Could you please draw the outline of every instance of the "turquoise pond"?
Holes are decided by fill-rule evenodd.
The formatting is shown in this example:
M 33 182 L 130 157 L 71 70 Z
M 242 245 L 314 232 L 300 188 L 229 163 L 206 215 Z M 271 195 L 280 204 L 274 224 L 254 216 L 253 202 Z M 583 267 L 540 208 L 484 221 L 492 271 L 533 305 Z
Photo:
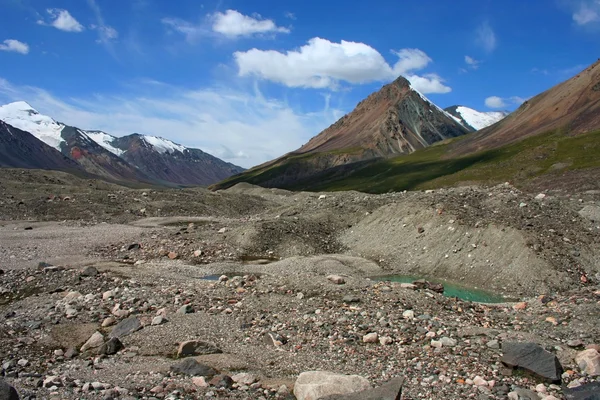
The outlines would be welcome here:
M 449 297 L 456 297 L 466 301 L 486 303 L 501 303 L 513 300 L 508 299 L 501 295 L 496 294 L 483 290 L 462 286 L 438 279 L 432 279 L 415 276 L 399 275 L 392 275 L 390 276 L 385 276 L 372 278 L 373 280 L 380 281 L 388 281 L 400 283 L 412 283 L 417 280 L 422 279 L 435 283 L 440 283 L 444 285 L 444 296 Z

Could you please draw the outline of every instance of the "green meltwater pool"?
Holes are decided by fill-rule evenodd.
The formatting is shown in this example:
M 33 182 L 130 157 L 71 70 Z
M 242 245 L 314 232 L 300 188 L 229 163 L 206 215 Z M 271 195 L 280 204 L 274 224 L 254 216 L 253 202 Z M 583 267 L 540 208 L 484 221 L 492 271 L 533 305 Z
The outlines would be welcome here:
M 400 283 L 412 283 L 420 279 L 424 279 L 430 282 L 443 284 L 444 288 L 443 296 L 450 297 L 456 297 L 463 300 L 475 302 L 488 303 L 502 303 L 514 300 L 506 298 L 504 296 L 478 289 L 462 286 L 439 279 L 431 279 L 417 276 L 399 275 L 391 275 L 389 276 L 374 277 L 373 280 L 380 281 L 388 281 Z

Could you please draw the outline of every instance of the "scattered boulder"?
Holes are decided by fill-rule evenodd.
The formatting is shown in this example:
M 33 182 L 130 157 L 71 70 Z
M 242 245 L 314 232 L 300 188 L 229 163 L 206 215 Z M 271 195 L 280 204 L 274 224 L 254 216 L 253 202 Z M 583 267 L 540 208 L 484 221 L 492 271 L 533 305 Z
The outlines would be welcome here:
M 383 385 L 377 388 L 367 390 L 352 394 L 327 396 L 321 400 L 401 400 L 402 388 L 404 382 L 404 378 L 396 378 L 389 381 Z
M 189 314 L 195 312 L 190 304 L 185 304 L 177 310 L 177 314 Z
M 580 369 L 590 376 L 600 376 L 600 353 L 594 349 L 588 349 L 581 352 L 576 355 L 575 360 L 578 365 Z
M 151 323 L 152 326 L 155 326 L 160 325 L 166 322 L 168 322 L 166 318 L 163 316 L 159 315 L 155 317 L 154 317 Z
M 342 395 L 362 392 L 371 388 L 369 382 L 363 377 L 356 375 L 349 375 L 337 374 L 332 372 L 322 371 L 308 371 L 300 374 L 294 386 L 294 394 L 298 400 L 315 400 L 325 398 L 332 395 Z
M 338 275 L 328 275 L 327 278 L 329 281 L 335 284 L 340 285 L 345 284 L 345 280 L 342 276 Z
M 210 385 L 218 388 L 225 388 L 229 389 L 232 388 L 234 382 L 230 376 L 224 374 L 221 374 L 214 376 L 209 382 Z
M 122 343 L 118 338 L 114 337 L 112 337 L 112 338 L 101 346 L 98 353 L 100 354 L 109 355 L 113 355 L 117 353 L 119 351 L 124 348 L 124 347 Z
M 198 340 L 191 340 L 189 341 L 182 342 L 179 346 L 177 353 L 177 357 L 180 358 L 191 356 L 205 355 L 210 354 L 219 354 L 223 351 L 210 343 Z
M 376 333 L 371 333 L 364 335 L 362 339 L 364 343 L 376 343 L 378 340 L 378 334 Z
M 286 337 L 278 333 L 274 332 L 268 332 L 264 334 L 263 335 L 263 339 L 264 343 L 268 345 L 281 346 L 287 344 L 287 340 L 288 341 Z
M 566 388 L 563 390 L 566 400 L 600 400 L 600 382 L 592 382 L 594 383 L 585 384 L 575 388 Z
M 361 301 L 360 297 L 353 295 L 345 295 L 342 300 L 345 303 L 357 303 Z
M 238 374 L 231 376 L 231 378 L 234 382 L 239 384 L 248 385 L 248 386 L 258 381 L 257 377 L 255 375 L 248 373 L 238 373 Z
M 90 277 L 98 275 L 99 272 L 98 272 L 97 268 L 96 268 L 92 266 L 87 266 L 80 274 L 80 276 L 85 277 Z
M 4 380 L 0 379 L 0 400 L 19 400 L 19 396 L 18 393 L 15 388 L 4 381 Z
M 135 317 L 130 317 L 123 320 L 114 327 L 110 334 L 110 337 L 119 338 L 126 336 L 136 331 L 141 329 L 142 327 L 141 323 L 139 319 Z
M 80 350 L 83 354 L 85 352 L 99 349 L 104 343 L 104 337 L 101 332 L 96 331 L 84 344 L 81 348 Z
M 507 366 L 513 368 L 521 368 L 545 380 L 555 383 L 560 383 L 563 369 L 557 357 L 553 354 L 545 350 L 537 344 L 533 343 L 524 343 L 508 342 L 502 344 L 502 350 L 504 354 L 501 360 Z
M 516 389 L 508 393 L 508 399 L 511 400 L 539 400 L 540 398 L 537 393 L 531 390 L 527 389 L 520 388 L 516 388 Z
M 444 288 L 443 284 L 430 282 L 423 279 L 419 279 L 421 280 L 414 281 L 412 284 L 417 288 L 415 289 L 428 289 L 437 293 L 442 293 L 444 292 Z
M 202 376 L 206 377 L 211 378 L 219 373 L 214 369 L 206 365 L 200 363 L 193 358 L 188 358 L 172 366 L 171 365 L 170 370 L 175 373 L 187 375 L 192 376 Z

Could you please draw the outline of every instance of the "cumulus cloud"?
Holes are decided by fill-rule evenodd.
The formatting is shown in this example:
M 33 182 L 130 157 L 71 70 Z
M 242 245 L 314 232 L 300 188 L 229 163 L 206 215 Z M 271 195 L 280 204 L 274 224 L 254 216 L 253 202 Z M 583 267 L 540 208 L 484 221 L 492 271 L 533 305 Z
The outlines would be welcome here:
M 485 105 L 489 108 L 496 108 L 494 109 L 502 108 L 506 108 L 512 105 L 520 105 L 528 99 L 522 97 L 516 96 L 512 96 L 507 98 L 503 98 L 498 96 L 490 96 L 485 99 Z
M 573 21 L 578 25 L 582 26 L 586 25 L 600 21 L 600 0 L 581 1 L 575 10 L 572 15 Z
M 26 55 L 29 53 L 29 46 L 25 43 L 12 39 L 8 39 L 0 43 L 0 51 L 14 52 Z
M 193 43 L 203 37 L 226 37 L 232 39 L 240 37 L 259 36 L 264 36 L 269 34 L 284 33 L 290 33 L 289 28 L 281 27 L 277 26 L 273 20 L 263 18 L 257 14 L 251 16 L 245 15 L 235 10 L 229 9 L 223 13 L 219 12 L 207 15 L 204 19 L 197 23 L 192 23 L 183 19 L 166 17 L 161 20 L 162 24 L 176 32 L 183 34 L 188 42 Z
M 233 38 L 241 36 L 249 36 L 257 34 L 276 33 L 288 33 L 291 31 L 287 28 L 277 26 L 274 21 L 267 19 L 263 19 L 260 15 L 250 16 L 244 15 L 237 11 L 229 9 L 224 13 L 217 12 L 210 17 L 212 20 L 212 31 L 223 35 L 229 37 Z
M 357 84 L 395 79 L 398 75 L 405 75 L 417 89 L 425 93 L 446 93 L 451 91 L 439 76 L 431 74 L 419 76 L 412 72 L 425 68 L 432 60 L 420 49 L 403 49 L 393 53 L 399 58 L 394 66 L 390 66 L 379 52 L 367 44 L 342 40 L 339 44 L 317 37 L 309 40 L 307 44 L 296 50 L 292 50 L 285 53 L 273 50 L 260 50 L 255 48 L 244 52 L 240 51 L 234 53 L 234 57 L 240 76 L 254 76 L 291 87 L 316 88 L 337 88 L 340 81 Z
M 47 12 L 50 16 L 50 22 L 46 22 L 42 20 L 38 20 L 37 23 L 41 25 L 47 25 L 66 32 L 82 32 L 84 29 L 83 25 L 78 22 L 67 10 L 54 8 L 52 9 L 46 9 Z
M 487 53 L 494 51 L 497 46 L 497 40 L 496 35 L 493 29 L 490 24 L 486 21 L 479 25 L 479 26 L 476 30 L 476 35 L 475 42 L 484 49 Z
M 189 147 L 199 148 L 218 157 L 245 167 L 249 167 L 268 161 L 298 148 L 319 132 L 340 118 L 344 112 L 329 105 L 329 100 L 324 100 L 315 110 L 295 110 L 286 103 L 264 96 L 257 87 L 248 91 L 224 88 L 183 88 L 151 80 L 130 82 L 127 92 L 112 94 L 101 94 L 85 99 L 60 97 L 40 88 L 16 85 L 0 78 L 0 104 L 12 101 L 26 100 L 39 111 L 67 124 L 90 130 L 97 129 L 119 136 L 136 132 L 164 137 Z

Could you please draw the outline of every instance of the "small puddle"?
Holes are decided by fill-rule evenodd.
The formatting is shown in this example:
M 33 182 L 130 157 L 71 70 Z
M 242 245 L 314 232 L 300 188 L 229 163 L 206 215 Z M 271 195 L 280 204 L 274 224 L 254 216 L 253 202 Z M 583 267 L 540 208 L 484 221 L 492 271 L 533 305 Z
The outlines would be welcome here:
M 440 279 L 429 279 L 417 276 L 399 275 L 392 275 L 390 276 L 386 276 L 371 278 L 376 281 L 388 281 L 400 283 L 412 283 L 421 279 L 434 283 L 441 283 L 444 287 L 443 295 L 447 297 L 455 297 L 467 301 L 485 303 L 500 303 L 509 302 L 514 300 L 494 293 L 479 289 L 471 288 L 459 285 Z

